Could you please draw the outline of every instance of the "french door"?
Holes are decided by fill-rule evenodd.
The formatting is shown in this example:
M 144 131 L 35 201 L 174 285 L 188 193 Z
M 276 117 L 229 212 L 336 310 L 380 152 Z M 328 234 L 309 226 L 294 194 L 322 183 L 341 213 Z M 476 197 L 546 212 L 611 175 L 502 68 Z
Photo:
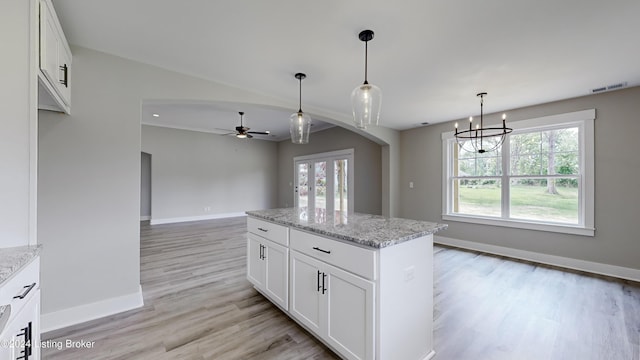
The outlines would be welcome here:
M 306 214 L 314 214 L 316 221 L 325 220 L 329 214 L 339 217 L 353 211 L 354 196 L 353 185 L 354 174 L 353 157 L 353 149 L 347 149 L 338 151 L 302 156 L 294 158 L 294 203 L 297 208 L 307 208 Z

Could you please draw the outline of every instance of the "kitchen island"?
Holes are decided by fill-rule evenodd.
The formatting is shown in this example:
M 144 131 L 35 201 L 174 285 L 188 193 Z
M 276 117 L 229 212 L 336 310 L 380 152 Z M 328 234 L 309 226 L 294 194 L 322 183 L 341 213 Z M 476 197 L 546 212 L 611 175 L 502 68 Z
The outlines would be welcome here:
M 356 213 L 337 213 L 331 217 L 302 208 L 267 209 L 247 212 L 247 277 L 261 293 L 343 358 L 348 359 L 389 359 L 420 360 L 433 358 L 433 233 L 446 228 L 445 224 Z

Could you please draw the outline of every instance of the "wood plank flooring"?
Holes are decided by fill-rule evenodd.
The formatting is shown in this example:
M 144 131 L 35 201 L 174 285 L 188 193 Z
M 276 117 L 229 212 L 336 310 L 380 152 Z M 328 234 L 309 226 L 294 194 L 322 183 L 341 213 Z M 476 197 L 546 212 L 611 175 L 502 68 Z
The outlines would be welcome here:
M 95 341 L 94 349 L 43 349 L 43 360 L 90 360 L 137 359 L 145 360 L 274 359 L 338 359 L 335 355 L 255 291 L 246 280 L 246 217 L 198 222 L 152 226 L 141 224 L 141 277 L 145 306 L 128 312 L 44 334 L 42 339 L 54 341 L 78 340 Z M 445 247 L 435 246 L 435 323 L 434 340 L 437 360 L 494 359 L 585 359 L 640 360 L 640 284 L 556 269 L 539 265 Z

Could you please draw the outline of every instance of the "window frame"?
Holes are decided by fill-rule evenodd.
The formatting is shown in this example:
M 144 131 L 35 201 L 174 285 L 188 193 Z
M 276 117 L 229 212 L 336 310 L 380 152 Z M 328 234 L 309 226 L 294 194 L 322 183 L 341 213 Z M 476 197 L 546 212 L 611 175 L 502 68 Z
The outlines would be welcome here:
M 579 219 L 578 224 L 569 224 L 512 218 L 508 217 L 509 211 L 509 187 L 510 181 L 519 176 L 509 174 L 510 149 L 509 138 L 505 139 L 502 150 L 502 174 L 489 177 L 501 179 L 502 186 L 501 207 L 501 217 L 488 217 L 477 215 L 453 213 L 453 162 L 453 146 L 456 142 L 453 131 L 442 133 L 442 155 L 443 159 L 442 182 L 442 220 L 456 221 L 488 225 L 589 236 L 595 236 L 594 219 L 594 131 L 595 109 L 579 111 L 523 120 L 509 123 L 514 135 L 530 132 L 549 130 L 556 128 L 579 127 L 579 153 L 581 170 L 579 174 L 580 189 L 579 200 Z

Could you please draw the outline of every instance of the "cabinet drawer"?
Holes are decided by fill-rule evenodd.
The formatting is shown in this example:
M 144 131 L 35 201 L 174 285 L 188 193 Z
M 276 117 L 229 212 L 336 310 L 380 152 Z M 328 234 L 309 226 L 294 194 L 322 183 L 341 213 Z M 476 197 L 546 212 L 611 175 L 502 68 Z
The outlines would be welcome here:
M 356 274 L 370 280 L 376 280 L 376 251 L 368 249 L 304 232 L 294 229 L 290 229 L 291 243 L 290 248 L 323 261 L 330 264 Z
M 33 261 L 21 269 L 11 278 L 0 286 L 0 305 L 11 305 L 11 313 L 16 314 L 21 310 L 24 305 L 29 299 L 39 288 L 39 268 L 40 262 L 38 256 Z M 28 290 L 28 294 L 22 298 L 13 298 L 15 297 L 23 295 L 27 293 Z
M 248 231 L 263 237 L 281 245 L 285 246 L 289 246 L 289 231 L 288 227 L 276 224 L 266 221 L 249 217 L 247 220 Z

